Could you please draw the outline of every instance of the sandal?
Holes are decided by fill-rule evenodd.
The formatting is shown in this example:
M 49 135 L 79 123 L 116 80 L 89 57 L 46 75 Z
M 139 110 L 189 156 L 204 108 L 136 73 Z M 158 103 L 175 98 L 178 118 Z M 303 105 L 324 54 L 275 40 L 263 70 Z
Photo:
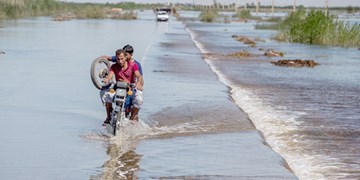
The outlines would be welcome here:
M 110 124 L 110 118 L 108 118 L 102 123 L 105 124 Z

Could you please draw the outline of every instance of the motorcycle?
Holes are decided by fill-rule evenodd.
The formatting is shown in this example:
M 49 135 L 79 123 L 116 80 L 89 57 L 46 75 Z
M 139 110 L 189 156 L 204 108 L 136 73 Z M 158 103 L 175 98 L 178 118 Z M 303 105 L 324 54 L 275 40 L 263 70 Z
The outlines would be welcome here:
M 112 107 L 110 124 L 106 125 L 110 127 L 114 137 L 120 129 L 124 124 L 124 120 L 126 116 L 125 111 L 124 104 L 125 106 L 125 101 L 128 95 L 131 95 L 131 89 L 127 83 L 122 81 L 116 81 L 115 83 L 114 79 L 106 83 L 102 80 L 108 76 L 111 64 L 108 60 L 100 57 L 93 60 L 90 71 L 91 78 L 93 83 L 96 88 L 100 90 L 104 90 L 109 89 L 109 94 L 112 100 Z

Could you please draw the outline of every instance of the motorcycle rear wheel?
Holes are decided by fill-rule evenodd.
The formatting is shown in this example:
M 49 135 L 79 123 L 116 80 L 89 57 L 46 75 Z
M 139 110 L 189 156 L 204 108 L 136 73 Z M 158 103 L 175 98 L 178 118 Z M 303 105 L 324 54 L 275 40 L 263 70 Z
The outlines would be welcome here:
M 93 83 L 96 88 L 100 90 L 109 85 L 109 83 L 103 83 L 102 80 L 108 75 L 110 68 L 110 62 L 106 59 L 101 57 L 97 57 L 92 63 L 90 71 L 91 78 Z

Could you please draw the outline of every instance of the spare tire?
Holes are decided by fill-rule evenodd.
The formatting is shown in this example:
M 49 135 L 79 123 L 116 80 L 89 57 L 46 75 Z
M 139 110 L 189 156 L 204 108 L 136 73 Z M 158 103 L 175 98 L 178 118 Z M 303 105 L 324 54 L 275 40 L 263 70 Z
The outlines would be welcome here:
M 108 76 L 110 68 L 110 63 L 107 59 L 100 57 L 99 57 L 94 60 L 93 60 L 90 71 L 91 78 L 93 83 L 96 88 L 100 90 L 106 87 L 110 84 L 110 82 L 106 83 L 103 83 L 102 80 Z

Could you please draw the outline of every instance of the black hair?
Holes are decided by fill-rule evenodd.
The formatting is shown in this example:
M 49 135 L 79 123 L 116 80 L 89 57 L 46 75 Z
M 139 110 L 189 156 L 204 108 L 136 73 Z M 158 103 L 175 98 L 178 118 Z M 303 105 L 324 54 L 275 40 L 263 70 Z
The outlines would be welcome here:
M 133 54 L 134 50 L 132 46 L 128 44 L 124 46 L 123 49 L 124 51 L 125 49 L 126 53 L 128 53 Z

